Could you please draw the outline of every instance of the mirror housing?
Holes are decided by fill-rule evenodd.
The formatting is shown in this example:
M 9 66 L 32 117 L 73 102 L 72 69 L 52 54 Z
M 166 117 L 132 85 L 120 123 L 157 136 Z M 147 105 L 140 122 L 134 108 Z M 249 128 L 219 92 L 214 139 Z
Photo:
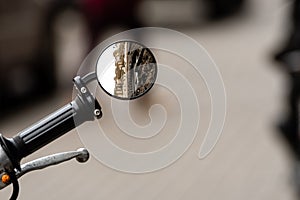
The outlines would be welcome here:
M 154 84 L 157 76 L 157 63 L 155 58 L 152 52 L 146 47 L 138 43 L 131 41 L 120 41 L 110 45 L 106 48 L 104 50 L 99 57 L 96 65 L 96 69 L 97 79 L 99 84 L 104 91 L 111 96 L 120 99 L 134 99 L 142 96 L 150 90 Z

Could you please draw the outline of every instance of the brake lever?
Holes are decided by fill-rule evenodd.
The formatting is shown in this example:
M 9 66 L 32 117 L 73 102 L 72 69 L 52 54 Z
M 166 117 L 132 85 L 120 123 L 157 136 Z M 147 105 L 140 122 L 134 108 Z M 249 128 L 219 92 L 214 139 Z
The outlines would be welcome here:
M 36 160 L 31 161 L 22 165 L 21 166 L 21 170 L 17 170 L 15 174 L 16 178 L 18 179 L 29 172 L 37 170 L 40 170 L 50 166 L 57 165 L 61 163 L 65 162 L 74 158 L 76 158 L 77 161 L 81 163 L 87 162 L 89 158 L 89 154 L 88 150 L 84 148 L 81 148 L 76 151 L 72 151 L 60 153 L 55 154 L 36 159 Z M 10 184 L 10 182 L 5 183 L 5 185 L 2 181 L 2 189 Z M 4 174 L 0 174 L 2 177 L 6 174 L 5 173 Z

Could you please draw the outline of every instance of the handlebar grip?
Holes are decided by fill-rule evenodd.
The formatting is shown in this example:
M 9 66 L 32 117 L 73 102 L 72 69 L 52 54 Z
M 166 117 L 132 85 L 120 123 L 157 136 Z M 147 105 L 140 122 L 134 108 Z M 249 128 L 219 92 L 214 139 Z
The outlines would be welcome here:
M 72 103 L 70 103 L 53 113 L 38 122 L 30 127 L 24 130 L 16 136 L 14 137 L 14 141 L 19 140 L 23 141 L 21 153 L 20 157 L 25 157 L 61 136 L 65 133 L 75 128 L 75 123 L 73 117 L 75 111 L 73 108 Z
M 17 152 L 19 160 L 27 156 L 48 144 L 81 124 L 86 121 L 94 119 L 94 112 L 89 111 L 90 106 L 85 103 L 78 97 L 75 100 L 49 115 L 35 124 L 19 133 L 19 134 L 12 138 L 14 142 L 16 148 L 17 146 Z M 95 101 L 95 107 L 100 107 L 97 101 Z

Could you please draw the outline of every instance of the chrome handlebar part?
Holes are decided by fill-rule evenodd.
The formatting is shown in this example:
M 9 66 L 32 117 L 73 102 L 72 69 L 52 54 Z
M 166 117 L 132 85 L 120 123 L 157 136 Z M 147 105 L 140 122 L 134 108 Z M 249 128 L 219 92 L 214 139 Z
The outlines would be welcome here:
M 86 148 L 81 148 L 76 151 L 72 151 L 60 153 L 55 154 L 36 159 L 36 160 L 31 161 L 22 165 L 21 166 L 21 170 L 16 170 L 15 174 L 17 179 L 28 173 L 32 171 L 44 169 L 44 168 L 62 163 L 75 158 L 78 162 L 83 163 L 88 161 L 89 157 L 89 153 Z M 0 175 L 1 179 L 0 184 L 0 189 L 2 189 L 6 187 L 11 184 L 10 177 L 8 173 L 4 171 L 0 171 Z

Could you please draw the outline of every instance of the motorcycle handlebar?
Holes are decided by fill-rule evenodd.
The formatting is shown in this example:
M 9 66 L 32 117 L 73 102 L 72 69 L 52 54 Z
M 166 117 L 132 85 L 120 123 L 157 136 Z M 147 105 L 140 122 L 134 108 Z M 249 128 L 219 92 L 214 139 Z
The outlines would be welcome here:
M 93 110 L 88 110 L 92 107 L 85 102 L 80 98 L 76 96 L 76 99 L 38 122 L 30 127 L 24 130 L 11 139 L 14 141 L 18 154 L 18 158 L 21 159 L 29 155 L 53 141 L 81 124 L 86 121 L 94 120 L 94 117 L 98 117 Z M 92 103 L 95 104 L 95 110 L 100 108 L 100 106 L 96 100 Z
M 75 85 L 79 93 L 74 100 L 70 103 L 64 106 L 28 128 L 22 131 L 18 134 L 12 138 L 6 138 L 0 135 L 0 144 L 9 158 L 14 168 L 20 169 L 20 164 L 21 159 L 29 155 L 48 144 L 78 126 L 87 121 L 92 121 L 96 118 L 101 118 L 102 116 L 101 108 L 98 102 L 92 95 L 86 87 L 84 81 L 79 77 L 75 77 L 74 80 Z

